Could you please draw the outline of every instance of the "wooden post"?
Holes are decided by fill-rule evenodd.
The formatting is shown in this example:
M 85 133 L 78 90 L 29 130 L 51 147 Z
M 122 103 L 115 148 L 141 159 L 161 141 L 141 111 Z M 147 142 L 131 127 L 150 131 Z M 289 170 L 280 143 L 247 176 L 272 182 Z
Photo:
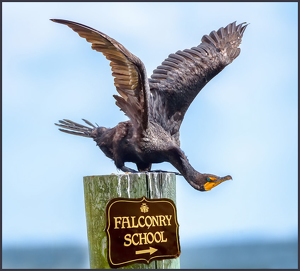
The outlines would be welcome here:
M 90 268 L 95 269 L 99 269 L 110 268 L 107 258 L 107 238 L 105 230 L 106 223 L 105 216 L 105 210 L 107 202 L 113 198 L 119 197 L 126 198 L 141 198 L 144 196 L 150 199 L 167 198 L 172 200 L 176 205 L 176 176 L 172 173 L 156 173 L 140 173 L 116 175 L 111 175 L 89 176 L 84 177 L 84 187 L 85 203 L 87 226 L 87 230 L 89 246 Z M 170 259 L 153 261 L 148 264 L 140 263 L 136 263 L 126 266 L 120 268 L 122 269 L 171 269 L 180 268 L 180 264 L 179 257 L 175 259 Z

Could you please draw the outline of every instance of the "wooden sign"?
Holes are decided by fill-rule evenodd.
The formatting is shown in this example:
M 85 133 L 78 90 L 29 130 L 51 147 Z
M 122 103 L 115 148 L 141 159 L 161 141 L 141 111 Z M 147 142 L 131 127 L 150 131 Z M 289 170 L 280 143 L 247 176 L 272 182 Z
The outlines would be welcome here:
M 109 201 L 106 207 L 106 229 L 108 244 L 108 261 L 111 267 L 115 268 L 138 262 L 144 262 L 148 263 L 154 260 L 160 260 L 164 259 L 177 258 L 180 254 L 179 232 L 177 218 L 176 207 L 173 201 L 169 199 L 148 199 L 144 197 L 139 199 L 116 198 Z

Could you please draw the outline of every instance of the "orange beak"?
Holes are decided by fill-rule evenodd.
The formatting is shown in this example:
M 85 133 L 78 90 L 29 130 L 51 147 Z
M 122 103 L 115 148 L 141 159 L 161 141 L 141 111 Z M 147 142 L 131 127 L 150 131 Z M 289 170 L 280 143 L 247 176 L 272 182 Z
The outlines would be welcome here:
M 206 182 L 204 185 L 205 191 L 209 191 L 216 186 L 223 182 L 227 180 L 231 180 L 233 178 L 229 175 L 226 176 L 222 178 L 216 178 L 210 177 L 210 179 L 211 181 Z

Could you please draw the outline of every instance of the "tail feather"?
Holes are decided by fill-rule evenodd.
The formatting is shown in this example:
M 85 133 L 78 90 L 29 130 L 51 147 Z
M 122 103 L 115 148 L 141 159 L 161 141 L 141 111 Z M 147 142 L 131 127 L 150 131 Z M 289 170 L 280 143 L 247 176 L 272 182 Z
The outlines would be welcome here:
M 80 136 L 90 138 L 92 137 L 83 133 L 76 132 L 62 129 L 59 128 L 59 130 L 66 133 Z
M 86 123 L 94 128 L 96 128 L 92 123 L 87 120 L 83 119 L 82 119 L 85 123 L 86 121 Z
M 84 121 L 93 128 L 88 127 L 78 123 L 72 121 L 67 119 L 62 119 L 64 120 L 59 120 L 60 125 L 56 123 L 54 124 L 58 126 L 64 128 L 64 129 L 59 128 L 60 131 L 71 134 L 84 137 L 93 138 L 92 134 L 91 134 L 94 129 L 97 129 L 97 127 L 95 126 L 90 122 L 84 119 L 82 120 Z
M 85 128 L 89 129 L 91 128 L 88 128 L 88 127 L 78 123 L 72 121 L 67 119 L 64 119 L 62 120 L 70 125 L 73 125 L 79 127 Z
M 82 132 L 88 132 L 90 128 L 84 129 L 81 127 L 72 126 L 68 125 L 56 124 L 54 124 L 60 127 L 75 131 Z

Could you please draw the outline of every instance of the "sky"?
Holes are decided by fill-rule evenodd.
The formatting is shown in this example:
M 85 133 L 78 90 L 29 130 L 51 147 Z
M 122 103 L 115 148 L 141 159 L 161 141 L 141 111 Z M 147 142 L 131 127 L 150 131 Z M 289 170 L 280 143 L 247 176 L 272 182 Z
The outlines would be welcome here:
M 2 245 L 18 246 L 33 244 L 55 245 L 68 242 L 87 245 L 83 187 L 83 176 L 119 173 L 113 162 L 105 156 L 91 139 L 60 133 L 54 123 L 65 118 L 81 123 L 82 118 L 106 127 L 113 127 L 119 122 L 128 120 L 115 104 L 112 95 L 117 93 L 113 84 L 109 63 L 102 54 L 91 49 L 89 44 L 66 26 L 54 23 L 48 19 L 54 18 L 70 20 L 84 24 L 105 33 L 118 41 L 144 62 L 149 78 L 154 69 L 171 53 L 199 45 L 203 35 L 235 21 L 250 23 L 244 34 L 239 57 L 206 85 L 193 102 L 185 116 L 181 129 L 181 146 L 193 167 L 200 172 L 224 176 L 229 174 L 234 178 L 207 192 L 200 192 L 192 188 L 183 177 L 177 177 L 177 212 L 180 229 L 180 241 L 184 244 L 198 244 L 258 240 L 286 240 L 297 237 L 298 222 L 298 133 L 298 81 L 298 24 L 297 3 L 82 3 L 2 3 L 2 226 Z M 155 164 L 152 169 L 175 170 L 169 163 Z

